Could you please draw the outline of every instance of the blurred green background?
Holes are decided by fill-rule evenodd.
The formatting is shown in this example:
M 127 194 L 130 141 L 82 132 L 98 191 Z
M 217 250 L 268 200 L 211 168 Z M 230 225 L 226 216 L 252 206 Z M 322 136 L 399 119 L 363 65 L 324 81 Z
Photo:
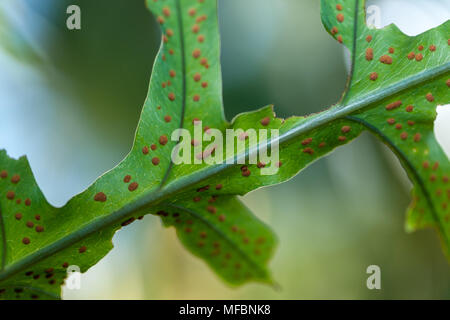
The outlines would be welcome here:
M 442 252 L 438 237 L 432 229 L 409 234 L 404 232 L 404 218 L 411 187 L 396 159 L 370 135 L 366 134 L 309 167 L 289 182 L 253 192 L 242 199 L 247 205 L 276 231 L 280 245 L 270 265 L 281 290 L 258 284 L 250 284 L 237 289 L 228 288 L 203 263 L 186 252 L 177 240 L 173 229 L 163 229 L 158 218 L 151 216 L 120 231 L 114 238 L 115 247 L 106 258 L 83 275 L 81 291 L 63 289 L 65 299 L 362 299 L 450 298 L 450 268 Z M 28 155 L 39 183 L 51 204 L 60 205 L 88 186 L 98 176 L 118 163 L 130 149 L 142 105 L 145 98 L 154 58 L 159 47 L 160 35 L 158 27 L 142 0 L 6 0 L 0 6 L 0 67 L 3 71 L 0 81 L 0 148 L 6 148 L 13 156 Z M 219 0 L 225 109 L 228 120 L 236 114 L 274 103 L 278 116 L 300 115 L 320 111 L 338 100 L 345 87 L 347 73 L 345 52 L 325 31 L 320 23 L 319 0 Z M 82 14 L 82 30 L 70 31 L 65 27 L 66 9 L 69 4 L 79 4 Z M 381 267 L 382 289 L 370 291 L 366 286 L 366 267 L 374 264 Z M 449 9 L 449 1 L 430 1 Z M 429 19 L 435 21 L 432 11 Z

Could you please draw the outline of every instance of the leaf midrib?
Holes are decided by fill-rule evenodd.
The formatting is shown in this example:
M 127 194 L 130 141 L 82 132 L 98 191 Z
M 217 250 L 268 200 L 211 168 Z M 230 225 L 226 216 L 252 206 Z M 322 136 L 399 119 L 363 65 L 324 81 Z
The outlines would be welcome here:
M 184 35 L 183 18 L 181 8 L 180 0 L 176 0 L 176 6 L 178 25 L 179 32 L 180 38 L 181 64 L 182 72 L 182 102 L 180 120 L 179 129 L 184 127 L 185 114 L 186 106 L 186 91 L 187 93 L 186 87 L 187 83 L 186 78 L 186 50 L 184 40 Z M 172 158 L 169 165 L 157 190 L 162 189 L 168 179 L 174 165 Z

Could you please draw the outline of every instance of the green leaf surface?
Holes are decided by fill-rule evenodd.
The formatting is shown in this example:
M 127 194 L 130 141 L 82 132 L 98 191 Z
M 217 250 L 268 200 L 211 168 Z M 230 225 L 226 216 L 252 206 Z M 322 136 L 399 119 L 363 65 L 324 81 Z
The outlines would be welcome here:
M 49 205 L 36 184 L 26 159 L 10 159 L 4 150 L 0 154 L 0 221 L 1 247 L 0 298 L 58 298 L 68 265 L 78 265 L 83 272 L 100 260 L 112 247 L 111 238 L 117 230 L 150 213 L 161 217 L 164 225 L 175 228 L 181 241 L 189 251 L 202 259 L 228 284 L 237 285 L 250 281 L 273 283 L 267 264 L 274 252 L 276 238 L 269 228 L 249 212 L 236 197 L 260 187 L 283 182 L 292 177 L 309 164 L 355 138 L 365 130 L 372 132 L 391 148 L 398 157 L 414 184 L 414 200 L 408 212 L 408 229 L 433 225 L 439 232 L 447 255 L 449 240 L 449 161 L 436 141 L 433 131 L 436 105 L 449 103 L 449 22 L 416 37 L 407 37 L 393 25 L 380 30 L 370 29 L 365 25 L 364 0 L 322 1 L 322 19 L 327 30 L 352 52 L 352 70 L 346 91 L 339 103 L 320 113 L 306 117 L 276 118 L 271 106 L 252 112 L 239 115 L 229 123 L 223 117 L 219 38 L 216 1 L 172 0 L 146 1 L 161 26 L 163 39 L 153 70 L 148 97 L 145 102 L 132 151 L 119 165 L 98 179 L 93 185 L 59 209 Z M 179 140 L 170 138 L 179 127 L 194 135 L 198 128 L 209 143 L 190 147 L 191 159 L 205 159 L 203 164 L 176 164 L 171 161 L 172 150 Z M 242 129 L 241 134 L 234 138 L 234 152 L 226 155 L 222 163 L 216 163 L 219 146 L 212 129 L 225 133 L 227 129 Z M 257 153 L 266 147 L 273 148 L 278 143 L 280 147 L 279 159 L 264 160 Z M 278 136 L 270 130 L 269 138 L 256 140 L 250 134 L 252 129 L 280 130 Z M 276 168 L 276 174 L 262 174 L 266 168 Z M 407 56 L 413 50 L 416 56 L 411 61 Z M 255 156 L 258 163 L 248 163 Z
M 352 51 L 352 72 L 347 91 L 341 104 L 350 105 L 365 96 L 372 97 L 391 88 L 398 89 L 384 97 L 351 114 L 347 118 L 360 123 L 379 138 L 396 154 L 414 185 L 412 203 L 408 210 L 407 229 L 414 230 L 423 227 L 433 226 L 437 229 L 441 237 L 445 252 L 449 256 L 450 232 L 450 212 L 448 206 L 450 191 L 448 183 L 450 171 L 450 162 L 436 140 L 433 130 L 437 106 L 450 103 L 450 77 L 449 73 L 450 65 L 450 20 L 438 27 L 413 37 L 403 34 L 396 26 L 392 24 L 380 30 L 366 27 L 364 1 L 322 1 L 322 20 L 328 31 Z

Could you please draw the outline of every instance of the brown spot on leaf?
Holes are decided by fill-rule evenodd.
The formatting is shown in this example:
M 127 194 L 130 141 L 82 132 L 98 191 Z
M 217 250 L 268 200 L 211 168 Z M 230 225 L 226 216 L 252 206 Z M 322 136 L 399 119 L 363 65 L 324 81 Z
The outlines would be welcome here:
M 11 181 L 13 184 L 17 184 L 20 180 L 20 175 L 16 174 L 12 176 Z
M 439 162 L 436 161 L 433 165 L 432 170 L 434 170 L 434 171 L 438 169 L 439 167 Z
M 191 16 L 194 16 L 196 13 L 196 9 L 194 8 L 192 8 L 188 10 L 188 14 Z
M 351 131 L 351 127 L 349 126 L 344 126 L 341 128 L 341 132 L 343 133 L 347 133 Z
M 263 168 L 267 165 L 265 163 L 258 161 L 257 166 L 259 169 Z
M 199 17 L 196 19 L 197 24 L 198 23 L 199 23 L 206 20 L 207 18 L 207 16 L 205 15 L 203 15 Z
M 402 105 L 402 101 L 398 100 L 400 101 L 396 101 L 391 103 L 386 106 L 386 110 L 392 110 L 396 108 L 397 108 Z
M 266 117 L 261 120 L 261 123 L 263 126 L 267 126 L 270 122 L 271 118 L 270 120 L 270 117 Z
M 157 157 L 153 157 L 155 158 L 152 158 L 152 164 L 156 166 L 157 165 L 159 165 L 160 161 L 161 160 Z
M 163 11 L 163 13 L 166 17 L 170 17 L 171 12 L 169 7 L 164 7 L 162 13 Z
M 168 141 L 168 139 L 166 135 L 163 135 L 159 137 L 159 143 L 162 145 L 166 145 Z
M 128 186 L 128 190 L 131 191 L 135 191 L 138 187 L 139 186 L 137 182 L 133 182 Z
M 197 189 L 196 191 L 199 192 L 203 192 L 209 190 L 209 187 L 211 186 L 208 185 Z
M 196 59 L 197 59 L 201 56 L 201 52 L 200 49 L 196 49 L 192 52 L 192 56 Z
M 379 60 L 381 63 L 390 65 L 393 62 L 392 57 L 391 57 L 388 55 L 384 55 L 382 56 L 381 56 Z
M 198 73 L 196 73 L 193 78 L 195 80 L 193 81 L 199 82 L 201 79 L 201 75 Z
M 242 176 L 245 177 L 249 177 L 251 175 L 251 171 L 247 169 L 248 170 L 242 171 Z
M 301 142 L 302 145 L 306 145 L 310 144 L 313 140 L 314 139 L 310 137 L 305 139 Z
M 94 196 L 94 200 L 100 202 L 105 202 L 107 200 L 107 196 L 103 192 L 99 192 Z
M 217 210 L 214 206 L 208 206 L 207 209 L 207 211 L 213 214 L 214 214 L 218 211 Z
M 369 61 L 373 60 L 373 48 L 367 48 L 366 50 L 365 57 L 367 61 Z

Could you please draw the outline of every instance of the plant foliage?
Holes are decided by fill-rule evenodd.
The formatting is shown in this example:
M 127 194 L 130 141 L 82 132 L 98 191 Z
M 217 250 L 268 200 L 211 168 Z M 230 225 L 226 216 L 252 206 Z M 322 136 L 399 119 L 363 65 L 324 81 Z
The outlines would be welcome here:
M 273 254 L 277 241 L 271 230 L 254 216 L 236 197 L 258 188 L 286 181 L 312 162 L 349 142 L 366 130 L 374 134 L 396 154 L 414 185 L 412 202 L 407 212 L 407 230 L 431 226 L 439 232 L 445 254 L 449 255 L 450 226 L 449 187 L 450 162 L 435 139 L 433 128 L 437 105 L 450 103 L 449 89 L 450 85 L 450 22 L 414 37 L 405 36 L 394 24 L 381 29 L 370 29 L 365 22 L 365 6 L 362 0 L 321 0 L 322 20 L 328 32 L 351 51 L 352 67 L 346 91 L 339 102 L 322 112 L 305 117 L 276 118 L 271 106 L 252 112 L 239 115 L 230 123 L 226 121 L 223 113 L 220 62 L 220 43 L 217 18 L 217 4 L 215 0 L 147 0 L 147 4 L 160 24 L 162 31 L 162 44 L 154 65 L 148 96 L 145 102 L 132 150 L 118 166 L 102 176 L 92 185 L 61 208 L 52 207 L 46 200 L 36 183 L 26 158 L 12 159 L 2 150 L 0 155 L 0 299 L 59 298 L 68 265 L 78 265 L 83 273 L 113 249 L 111 239 L 117 230 L 151 213 L 160 216 L 165 226 L 176 228 L 178 237 L 188 250 L 203 260 L 228 284 L 237 285 L 250 281 L 273 283 L 267 264 Z M 277 175 L 262 175 L 263 163 L 245 165 L 225 162 L 220 164 L 173 164 L 170 153 L 177 142 L 171 140 L 171 134 L 179 127 L 193 133 L 199 119 L 206 128 L 204 135 L 208 135 L 208 128 L 225 129 L 278 129 L 280 150 Z M 249 158 L 271 142 L 246 140 L 246 148 L 236 148 L 232 158 L 236 160 Z M 202 158 L 213 157 L 213 143 L 199 150 Z M 194 142 L 192 157 L 199 155 Z

